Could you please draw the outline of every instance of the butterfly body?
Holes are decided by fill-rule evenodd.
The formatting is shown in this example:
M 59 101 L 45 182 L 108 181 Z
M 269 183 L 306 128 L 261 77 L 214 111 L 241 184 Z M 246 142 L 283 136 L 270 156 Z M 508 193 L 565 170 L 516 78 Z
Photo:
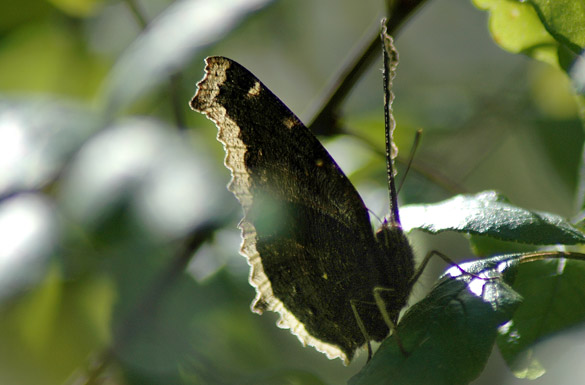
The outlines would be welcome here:
M 375 302 L 373 294 L 375 288 L 384 288 L 380 293 L 392 321 L 396 321 L 400 310 L 405 306 L 410 290 L 410 280 L 414 273 L 412 250 L 399 224 L 384 223 L 375 234 L 372 229 L 366 207 L 352 184 L 318 140 L 282 102 L 244 67 L 227 58 L 210 56 L 206 61 L 206 74 L 191 102 L 192 109 L 205 113 L 219 127 L 218 140 L 224 144 L 226 152 L 225 164 L 233 173 L 229 188 L 239 200 L 245 215 L 240 223 L 243 239 L 241 251 L 251 265 L 250 282 L 258 292 L 251 309 L 260 313 L 268 309 L 280 313 L 279 326 L 289 328 L 305 344 L 312 345 L 332 358 L 339 357 L 348 363 L 358 348 L 368 342 L 356 319 L 354 308 L 364 325 L 369 339 L 378 341 L 387 336 L 389 331 Z

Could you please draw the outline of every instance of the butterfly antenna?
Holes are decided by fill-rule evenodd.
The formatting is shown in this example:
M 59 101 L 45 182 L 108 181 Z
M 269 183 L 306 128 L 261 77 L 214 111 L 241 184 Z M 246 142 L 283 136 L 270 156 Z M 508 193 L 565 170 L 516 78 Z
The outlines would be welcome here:
M 394 159 L 397 154 L 397 150 L 393 142 L 392 137 L 393 132 L 396 125 L 392 112 L 392 104 L 394 96 L 392 92 L 392 81 L 394 77 L 398 63 L 398 53 L 394 47 L 392 38 L 387 32 L 386 21 L 385 18 L 382 22 L 381 38 L 383 49 L 383 60 L 384 68 L 383 75 L 384 97 L 385 138 L 386 146 L 387 174 L 389 191 L 390 211 L 390 224 L 400 226 L 397 193 L 395 182 Z
M 416 132 L 414 140 L 411 149 L 408 160 L 408 163 L 404 173 L 401 179 L 397 189 L 397 193 L 399 194 L 403 186 L 405 181 L 413 162 L 415 154 L 420 144 L 420 141 L 422 137 L 422 129 L 418 129 Z
M 367 208 L 368 212 L 380 223 L 383 223 L 382 219 L 373 211 L 371 209 Z

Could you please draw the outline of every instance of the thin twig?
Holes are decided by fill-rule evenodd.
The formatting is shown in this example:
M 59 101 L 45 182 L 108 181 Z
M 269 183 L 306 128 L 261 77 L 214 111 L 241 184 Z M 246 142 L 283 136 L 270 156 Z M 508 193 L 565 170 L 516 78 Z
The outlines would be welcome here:
M 171 100 L 171 105 L 172 111 L 177 127 L 182 130 L 186 129 L 185 114 L 184 116 L 185 108 L 185 104 L 181 97 L 180 91 L 181 87 L 182 76 L 181 72 L 176 72 L 170 76 L 169 83 L 169 92 Z
M 450 193 L 455 194 L 465 193 L 467 191 L 462 185 L 443 173 L 435 167 L 424 162 L 419 159 L 415 159 L 411 160 L 410 157 L 406 157 L 399 152 L 396 161 L 401 164 L 406 165 L 416 173 Z M 367 136 L 354 129 L 350 129 L 352 137 L 358 140 L 380 157 L 385 157 L 385 151 L 379 148 L 379 144 Z M 403 179 L 400 184 L 404 184 Z
M 417 150 L 420 144 L 421 139 L 423 130 L 419 128 L 416 132 L 409 156 L 408 155 L 405 171 L 402 176 L 397 188 L 398 195 L 399 194 L 405 182 L 407 176 L 411 168 Z
M 135 18 L 143 30 L 147 28 L 148 23 L 147 19 L 144 13 L 139 7 L 135 0 L 125 0 L 126 3 L 132 12 Z
M 585 261 L 585 254 L 580 252 L 560 251 L 549 251 L 545 252 L 539 252 L 527 253 L 519 256 L 517 259 L 520 264 L 550 259 L 558 259 L 563 258 L 571 260 Z
M 325 135 L 333 135 L 341 132 L 340 128 L 337 123 L 337 110 L 361 76 L 373 62 L 379 52 L 379 25 L 376 23 L 376 28 L 369 32 L 366 38 L 359 43 L 357 48 L 350 53 L 350 59 L 346 61 L 319 101 L 314 104 L 317 106 L 309 123 L 308 128 L 316 134 Z
M 369 67 L 380 53 L 379 40 L 379 23 L 376 23 L 376 28 L 369 32 L 364 40 L 358 44 L 358 48 L 351 52 L 349 58 L 338 73 L 316 105 L 315 111 L 309 121 L 308 127 L 316 134 L 325 135 L 333 135 L 343 132 L 338 124 L 337 114 L 340 106 L 362 75 Z M 387 15 L 387 30 L 389 35 L 396 35 L 399 29 L 418 7 L 422 5 L 426 0 L 401 0 L 393 7 L 391 15 Z

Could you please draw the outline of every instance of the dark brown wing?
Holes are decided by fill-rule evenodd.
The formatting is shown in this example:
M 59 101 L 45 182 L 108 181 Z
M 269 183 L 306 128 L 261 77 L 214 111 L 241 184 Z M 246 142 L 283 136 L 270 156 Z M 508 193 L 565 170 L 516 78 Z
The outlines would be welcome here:
M 258 291 L 252 307 L 258 314 L 267 309 L 281 314 L 279 326 L 290 329 L 305 344 L 312 345 L 331 358 L 339 357 L 348 362 L 357 349 L 366 342 L 356 323 L 350 304 L 350 299 L 357 300 L 371 336 L 378 340 L 388 334 L 375 306 L 363 303 L 372 301 L 371 293 L 374 286 L 385 286 L 390 275 L 383 260 L 387 257 L 375 239 L 364 203 L 350 182 L 321 144 L 290 110 L 250 72 L 230 59 L 210 56 L 206 61 L 206 74 L 191 102 L 192 109 L 205 113 L 219 128 L 218 140 L 224 144 L 226 152 L 225 164 L 231 170 L 233 178 L 229 186 L 243 207 L 245 215 L 240 224 L 243 236 L 241 251 L 251 265 L 250 282 Z

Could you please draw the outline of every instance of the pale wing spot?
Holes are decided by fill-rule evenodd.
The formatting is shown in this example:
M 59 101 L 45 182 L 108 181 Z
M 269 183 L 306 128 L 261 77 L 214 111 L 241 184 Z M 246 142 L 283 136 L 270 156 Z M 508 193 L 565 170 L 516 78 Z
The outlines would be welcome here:
M 283 119 L 283 124 L 289 129 L 290 129 L 295 126 L 296 122 L 292 117 L 285 117 L 287 118 Z
M 261 85 L 259 81 L 256 81 L 254 85 L 248 91 L 248 96 L 251 97 L 259 95 L 261 91 Z

